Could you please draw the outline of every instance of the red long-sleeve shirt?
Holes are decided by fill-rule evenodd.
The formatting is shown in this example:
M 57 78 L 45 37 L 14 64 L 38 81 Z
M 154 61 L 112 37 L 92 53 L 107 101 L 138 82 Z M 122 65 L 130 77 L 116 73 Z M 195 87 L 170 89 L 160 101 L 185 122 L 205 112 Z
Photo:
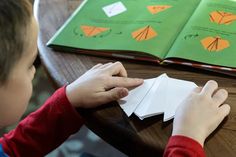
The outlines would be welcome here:
M 12 157 L 16 156 L 19 157 L 40 157 L 44 156 L 64 142 L 70 135 L 76 133 L 80 128 L 83 124 L 83 120 L 69 102 L 66 96 L 65 91 L 65 86 L 56 91 L 45 103 L 40 109 L 26 117 L 25 119 L 20 122 L 17 128 L 5 135 L 0 139 L 0 143 L 2 144 L 4 152 L 8 155 Z
M 44 156 L 53 150 L 61 144 L 72 134 L 76 133 L 80 128 L 83 124 L 83 120 L 77 112 L 72 106 L 69 102 L 66 96 L 65 91 L 65 86 L 56 91 L 45 103 L 40 109 L 26 117 L 24 120 L 22 120 L 16 128 L 7 134 L 0 138 L 0 143 L 2 146 L 5 153 L 11 157 L 40 157 Z M 166 149 L 164 157 L 204 157 L 204 152 L 202 148 L 198 143 L 193 140 L 183 136 L 174 136 L 170 138 L 170 139 Z M 0 151 L 0 156 L 3 155 Z
M 163 157 L 205 157 L 205 153 L 201 145 L 196 141 L 190 138 L 184 136 L 176 135 L 177 136 L 173 136 L 170 138 L 165 150 Z

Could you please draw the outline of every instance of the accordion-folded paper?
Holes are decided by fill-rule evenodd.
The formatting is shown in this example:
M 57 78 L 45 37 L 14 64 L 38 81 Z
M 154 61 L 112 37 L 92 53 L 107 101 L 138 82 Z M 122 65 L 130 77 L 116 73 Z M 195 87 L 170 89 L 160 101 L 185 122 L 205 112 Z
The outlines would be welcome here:
M 168 77 L 165 73 L 159 76 L 160 77 L 144 80 L 144 83 L 140 86 L 130 91 L 128 96 L 120 100 L 119 99 L 119 104 L 124 111 L 129 117 L 133 113 L 139 117 L 142 121 L 145 118 L 161 114 L 165 114 L 164 115 L 163 121 L 167 121 L 173 118 L 175 114 L 175 112 L 178 107 L 189 95 L 197 86 L 194 82 L 176 79 Z

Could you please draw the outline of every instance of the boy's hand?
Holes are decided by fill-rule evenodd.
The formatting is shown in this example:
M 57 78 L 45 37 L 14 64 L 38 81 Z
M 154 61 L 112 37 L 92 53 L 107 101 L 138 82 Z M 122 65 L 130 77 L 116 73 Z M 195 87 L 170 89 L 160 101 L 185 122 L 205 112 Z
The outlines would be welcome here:
M 137 79 L 127 78 L 127 73 L 123 65 L 119 62 L 114 63 L 102 64 L 96 65 L 75 81 L 66 87 L 66 93 L 69 100 L 71 104 L 75 107 L 90 108 L 98 106 L 113 101 L 117 100 L 124 97 L 128 95 L 128 90 L 127 88 L 139 86 L 143 83 L 143 79 Z
M 223 89 L 218 89 L 218 84 L 214 81 L 208 81 L 203 88 L 198 88 L 193 92 L 191 94 L 182 104 L 177 110 L 175 116 L 173 130 L 172 135 L 183 135 L 191 138 L 199 142 L 203 146 L 205 140 L 217 127 L 222 121 L 230 112 L 230 106 L 227 104 L 223 104 L 226 99 L 227 99 L 228 95 L 227 91 Z

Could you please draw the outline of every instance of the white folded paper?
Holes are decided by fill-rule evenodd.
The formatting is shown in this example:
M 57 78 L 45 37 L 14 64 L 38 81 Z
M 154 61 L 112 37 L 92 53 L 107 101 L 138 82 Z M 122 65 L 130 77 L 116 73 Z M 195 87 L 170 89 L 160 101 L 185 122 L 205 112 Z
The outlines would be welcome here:
M 170 78 L 165 74 L 163 74 L 156 78 L 144 80 L 144 84 L 130 91 L 128 96 L 120 100 L 119 99 L 119 104 L 124 111 L 129 117 L 133 113 L 139 117 L 142 121 L 145 118 L 164 113 L 163 121 L 167 121 L 173 118 L 175 114 L 177 108 L 182 102 L 197 86 L 194 82 Z

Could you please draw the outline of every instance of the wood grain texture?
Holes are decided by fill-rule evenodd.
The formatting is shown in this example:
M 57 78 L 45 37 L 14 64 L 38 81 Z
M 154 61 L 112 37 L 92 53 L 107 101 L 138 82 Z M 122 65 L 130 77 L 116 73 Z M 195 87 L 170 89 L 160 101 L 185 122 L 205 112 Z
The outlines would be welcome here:
M 157 116 L 141 121 L 135 116 L 128 118 L 118 106 L 116 102 L 112 103 L 99 108 L 88 110 L 81 110 L 79 111 L 84 118 L 88 127 L 98 135 L 109 143 L 128 155 L 137 157 L 140 156 L 161 156 L 168 139 L 171 134 L 172 122 L 164 123 L 162 121 L 162 116 Z M 74 10 L 81 2 L 81 0 L 36 0 L 35 5 L 35 14 L 38 20 L 40 28 L 38 44 L 41 60 L 55 86 L 58 87 L 71 82 L 80 76 L 86 71 L 96 64 L 99 63 L 114 62 L 118 59 L 98 57 L 69 53 L 56 52 L 45 46 L 47 42 L 54 34 L 71 14 Z M 205 148 L 208 157 L 233 157 L 236 153 L 236 97 L 236 78 L 231 77 L 197 69 L 187 67 L 171 65 L 169 66 L 160 66 L 153 64 L 143 62 L 139 62 L 127 60 L 120 60 L 124 65 L 127 70 L 130 77 L 150 78 L 155 77 L 163 73 L 167 73 L 171 77 L 197 82 L 196 83 L 200 86 L 204 85 L 207 81 L 212 79 L 217 81 L 222 88 L 226 88 L 229 92 L 229 97 L 227 101 L 231 106 L 231 112 L 229 116 L 222 124 L 208 139 L 206 143 Z

